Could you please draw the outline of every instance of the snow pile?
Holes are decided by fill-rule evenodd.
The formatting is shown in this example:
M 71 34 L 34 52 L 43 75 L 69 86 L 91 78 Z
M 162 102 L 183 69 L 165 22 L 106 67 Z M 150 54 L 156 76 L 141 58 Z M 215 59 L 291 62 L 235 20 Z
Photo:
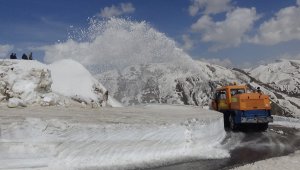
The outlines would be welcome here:
M 51 93 L 51 87 L 52 83 L 50 70 L 43 64 L 36 61 L 14 60 L 2 60 L 0 63 L 0 102 L 3 101 L 8 100 L 8 107 L 26 106 L 28 104 L 40 103 L 43 99 L 43 94 Z
M 36 104 L 44 106 L 57 105 L 63 105 L 76 104 L 72 101 L 98 106 L 106 104 L 113 106 L 122 106 L 116 101 L 109 96 L 107 104 L 103 99 L 103 96 L 106 90 L 97 80 L 93 78 L 89 72 L 80 64 L 72 60 L 64 60 L 56 62 L 50 65 L 43 64 L 37 61 L 27 60 L 4 60 L 0 62 L 0 102 L 8 104 L 8 107 L 16 107 Z
M 82 116 L 82 109 L 75 108 L 67 109 L 62 108 L 58 109 L 53 108 L 33 109 L 23 109 L 11 111 L 11 109 L 4 109 L 5 115 L 2 111 L 0 114 L 6 119 L 1 119 L 0 156 L 0 169 L 23 169 L 31 167 L 38 167 L 41 169 L 128 169 L 152 167 L 171 163 L 201 159 L 218 158 L 229 157 L 228 151 L 221 149 L 220 145 L 226 134 L 223 127 L 223 119 L 221 114 L 217 112 L 209 111 L 194 107 L 174 106 L 167 106 L 155 105 L 155 106 L 113 108 L 103 108 L 100 113 L 99 110 L 84 109 L 84 116 Z
M 106 101 L 103 101 L 103 94 L 107 91 L 105 87 L 94 78 L 84 66 L 77 62 L 73 60 L 69 59 L 64 59 L 50 64 L 48 68 L 51 70 L 51 76 L 53 81 L 52 90 L 57 93 L 61 94 L 61 95 L 70 97 L 75 100 L 83 102 L 87 104 L 91 104 L 94 102 L 104 105 Z M 110 97 L 108 98 L 108 104 L 114 107 L 121 107 L 120 103 Z

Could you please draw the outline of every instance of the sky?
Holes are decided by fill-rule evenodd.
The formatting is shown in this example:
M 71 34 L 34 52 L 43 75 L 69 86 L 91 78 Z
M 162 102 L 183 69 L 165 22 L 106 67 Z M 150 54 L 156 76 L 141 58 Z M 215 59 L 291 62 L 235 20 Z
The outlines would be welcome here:
M 34 57 L 43 62 L 45 52 L 40 47 L 46 46 L 65 41 L 68 39 L 69 32 L 74 28 L 84 28 L 88 26 L 88 19 L 92 17 L 97 17 L 101 19 L 107 19 L 111 17 L 127 18 L 139 22 L 145 21 L 158 31 L 163 33 L 170 38 L 176 41 L 177 46 L 181 48 L 193 58 L 215 63 L 226 66 L 244 67 L 248 67 L 252 65 L 270 62 L 280 58 L 285 58 L 300 59 L 300 0 L 0 0 L 0 58 L 5 58 L 12 52 L 16 52 L 18 57 L 33 50 Z

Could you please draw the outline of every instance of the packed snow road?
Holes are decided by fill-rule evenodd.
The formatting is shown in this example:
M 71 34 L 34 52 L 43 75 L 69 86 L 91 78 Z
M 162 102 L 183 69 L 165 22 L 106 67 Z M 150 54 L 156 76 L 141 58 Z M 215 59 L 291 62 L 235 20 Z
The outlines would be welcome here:
M 210 170 L 229 169 L 255 162 L 260 160 L 264 160 L 269 158 L 287 155 L 292 153 L 300 149 L 300 133 L 299 129 L 277 125 L 271 125 L 267 131 L 262 133 L 258 132 L 246 133 L 241 132 L 237 133 L 228 132 L 226 137 L 222 144 L 226 148 L 231 151 L 230 152 L 231 157 L 223 159 L 207 159 L 195 161 L 168 166 L 156 168 L 155 170 L 174 170 L 172 169 L 181 170 Z

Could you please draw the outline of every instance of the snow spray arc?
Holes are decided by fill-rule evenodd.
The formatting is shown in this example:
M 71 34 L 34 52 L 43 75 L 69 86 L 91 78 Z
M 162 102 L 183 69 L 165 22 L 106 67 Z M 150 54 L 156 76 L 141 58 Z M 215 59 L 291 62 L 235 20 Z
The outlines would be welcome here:
M 192 70 L 198 71 L 198 69 L 193 63 L 193 61 L 190 56 L 186 54 L 183 50 L 177 47 L 175 41 L 169 38 L 164 34 L 158 31 L 145 22 L 146 21 L 140 22 L 132 21 L 128 19 L 112 18 L 106 20 L 102 20 L 95 18 L 89 19 L 89 27 L 86 29 L 81 29 L 71 32 L 68 40 L 60 43 L 45 47 L 45 62 L 51 62 L 65 58 L 71 58 L 78 61 L 90 69 L 93 66 L 107 69 L 101 71 L 106 71 L 112 69 L 117 69 L 121 70 L 128 66 L 133 65 L 153 63 L 171 63 L 183 69 L 191 71 Z

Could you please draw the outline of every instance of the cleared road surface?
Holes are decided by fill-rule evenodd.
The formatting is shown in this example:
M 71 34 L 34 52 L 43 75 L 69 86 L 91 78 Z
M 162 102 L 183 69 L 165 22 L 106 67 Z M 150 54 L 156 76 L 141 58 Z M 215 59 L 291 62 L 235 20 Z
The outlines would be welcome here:
M 210 170 L 229 169 L 246 164 L 251 163 L 273 157 L 283 156 L 292 153 L 296 150 L 300 150 L 300 131 L 296 129 L 292 128 L 282 127 L 284 126 L 271 125 L 266 132 L 246 132 L 248 133 L 240 132 L 236 133 L 230 132 L 227 133 L 227 137 L 223 143 L 224 147 L 230 149 L 231 158 L 221 159 L 201 160 L 173 165 L 163 167 L 155 168 L 151 168 L 157 170 Z

